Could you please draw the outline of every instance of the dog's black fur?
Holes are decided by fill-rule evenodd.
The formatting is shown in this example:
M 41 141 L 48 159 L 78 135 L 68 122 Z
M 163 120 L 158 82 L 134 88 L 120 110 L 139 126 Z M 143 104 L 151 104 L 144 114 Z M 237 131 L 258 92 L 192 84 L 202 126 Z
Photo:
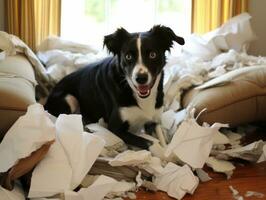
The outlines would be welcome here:
M 127 120 L 127 115 L 131 119 L 134 113 L 126 113 L 131 111 L 123 108 L 130 108 L 137 110 L 138 116 L 142 116 L 141 112 L 146 110 L 145 106 L 141 106 L 142 101 L 149 101 L 145 105 L 151 106 L 154 112 L 161 108 L 163 104 L 163 68 L 166 62 L 165 52 L 173 45 L 173 40 L 182 45 L 184 44 L 183 38 L 176 36 L 170 28 L 157 25 L 147 32 L 137 33 L 128 33 L 125 29 L 121 28 L 112 34 L 105 36 L 104 40 L 104 44 L 113 55 L 101 61 L 87 66 L 63 78 L 54 88 L 49 96 L 45 105 L 45 109 L 50 113 L 56 116 L 62 113 L 69 113 L 73 112 L 66 98 L 67 95 L 74 96 L 78 101 L 84 124 L 96 122 L 102 117 L 108 125 L 108 129 L 125 141 L 126 143 L 147 149 L 150 145 L 148 141 L 129 132 L 131 126 L 134 121 Z M 154 115 L 150 113 L 149 117 L 143 118 L 142 123 L 154 121 Z M 139 66 L 138 71 L 135 70 L 137 65 Z M 154 101 L 150 93 L 154 94 Z M 153 101 L 154 105 L 149 104 Z M 124 114 L 122 115 L 122 109 Z

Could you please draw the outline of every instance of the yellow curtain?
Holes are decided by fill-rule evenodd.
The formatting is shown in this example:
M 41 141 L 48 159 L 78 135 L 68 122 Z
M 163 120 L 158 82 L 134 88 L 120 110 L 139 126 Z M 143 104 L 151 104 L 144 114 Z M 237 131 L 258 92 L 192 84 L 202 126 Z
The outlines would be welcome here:
M 5 0 L 6 7 L 7 19 L 7 31 L 12 34 L 16 35 L 26 43 L 34 50 L 39 43 L 45 38 L 50 35 L 60 35 L 61 0 Z
M 234 16 L 247 11 L 248 7 L 248 0 L 192 0 L 192 32 L 198 33 L 200 34 L 205 33 L 214 29 L 218 27 L 228 20 L 229 19 Z

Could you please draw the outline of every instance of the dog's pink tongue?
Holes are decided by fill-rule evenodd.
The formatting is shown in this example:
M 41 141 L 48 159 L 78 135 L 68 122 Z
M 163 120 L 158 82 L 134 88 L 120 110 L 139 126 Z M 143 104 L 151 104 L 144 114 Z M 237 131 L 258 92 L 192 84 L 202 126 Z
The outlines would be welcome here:
M 147 94 L 148 93 L 150 88 L 149 87 L 148 85 L 141 85 L 139 86 L 138 87 L 138 91 L 142 94 Z

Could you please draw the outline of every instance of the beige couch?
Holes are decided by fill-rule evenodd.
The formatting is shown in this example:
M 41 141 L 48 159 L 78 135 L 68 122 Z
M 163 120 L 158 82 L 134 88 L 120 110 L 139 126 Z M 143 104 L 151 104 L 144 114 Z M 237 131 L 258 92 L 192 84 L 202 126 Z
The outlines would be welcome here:
M 203 108 L 207 108 L 207 111 L 202 113 L 198 120 L 199 123 L 206 122 L 210 124 L 215 122 L 228 123 L 232 128 L 238 125 L 256 121 L 266 121 L 266 66 L 254 66 L 250 67 L 242 68 L 230 72 L 211 81 L 218 86 L 213 86 L 202 90 L 194 89 L 191 90 L 186 93 L 183 99 L 183 106 L 186 107 L 189 105 L 195 105 L 198 114 Z
M 193 89 L 185 93 L 182 104 L 186 107 L 189 105 L 193 105 L 197 108 L 197 112 L 207 107 L 207 111 L 202 114 L 199 119 L 200 123 L 204 121 L 209 123 L 218 122 L 228 123 L 232 126 L 260 120 L 266 120 L 266 66 L 254 66 L 233 71 L 214 80 L 218 83 L 230 82 L 221 86 L 212 86 L 212 87 L 200 90 Z M 16 56 L 11 56 L 0 62 L 0 138 L 16 120 L 17 118 L 25 113 L 27 106 L 35 102 L 35 90 L 34 86 L 35 78 L 32 66 L 28 60 L 23 55 L 18 55 Z
M 10 56 L 3 60 L 0 60 L 0 141 L 2 136 L 8 129 L 17 119 L 17 118 L 25 113 L 27 106 L 35 102 L 36 102 L 35 97 L 35 86 L 34 88 L 35 77 L 34 72 L 32 66 L 25 56 L 21 55 L 14 56 Z

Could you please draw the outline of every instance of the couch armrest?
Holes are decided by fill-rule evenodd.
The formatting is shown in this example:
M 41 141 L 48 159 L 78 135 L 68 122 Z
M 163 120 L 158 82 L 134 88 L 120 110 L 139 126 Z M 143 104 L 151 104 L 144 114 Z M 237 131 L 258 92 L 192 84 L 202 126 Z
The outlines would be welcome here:
M 215 122 L 228 123 L 232 127 L 242 124 L 257 121 L 265 121 L 266 119 L 266 66 L 253 66 L 239 69 L 228 73 L 220 77 L 216 78 L 215 82 L 219 84 L 219 79 L 226 81 L 226 85 L 215 85 L 212 87 L 200 90 L 194 88 L 186 93 L 182 101 L 183 106 L 187 107 L 189 105 L 194 105 L 196 108 L 198 114 L 202 109 L 207 108 L 206 112 L 202 113 L 198 120 L 199 123 L 207 122 L 211 124 Z

